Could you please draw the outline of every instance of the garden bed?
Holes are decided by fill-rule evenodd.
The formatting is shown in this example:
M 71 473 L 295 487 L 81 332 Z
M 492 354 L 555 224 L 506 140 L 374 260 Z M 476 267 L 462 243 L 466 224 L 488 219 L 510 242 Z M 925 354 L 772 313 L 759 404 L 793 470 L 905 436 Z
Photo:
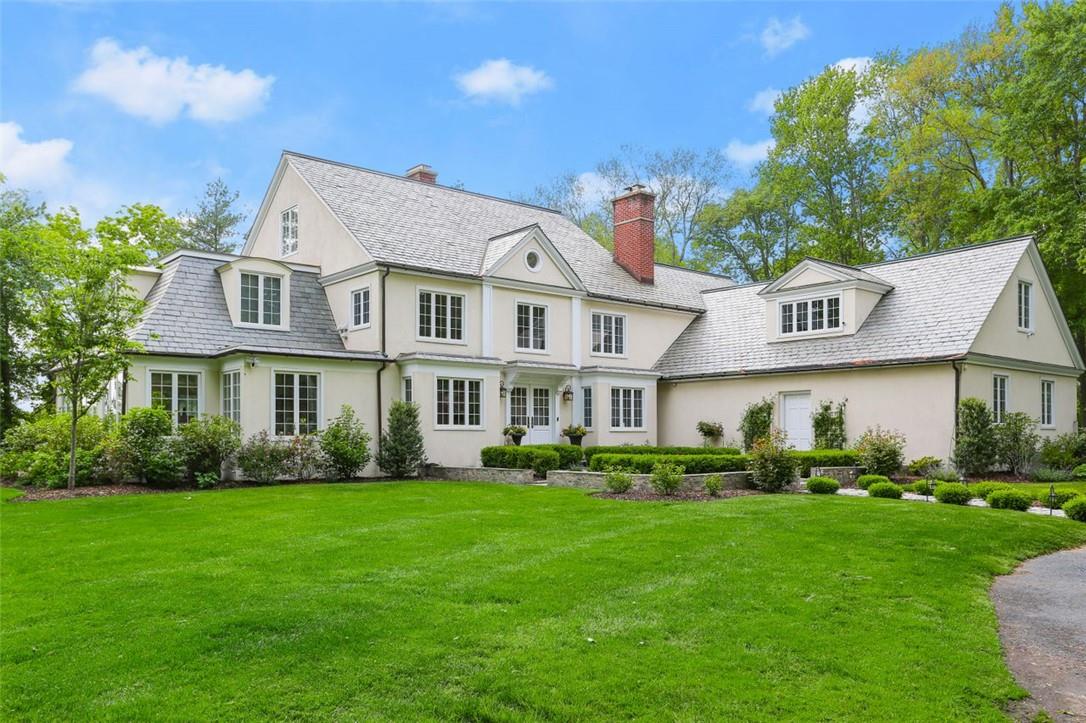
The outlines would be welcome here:
M 93 497 L 103 497 L 155 493 L 180 490 L 168 490 L 152 488 L 144 485 L 128 484 L 100 485 L 81 486 L 74 489 L 61 488 L 57 489 L 41 488 L 31 486 L 14 488 L 19 490 L 23 493 L 10 501 L 24 502 L 44 500 L 58 500 Z
M 637 501 L 672 502 L 709 502 L 738 497 L 764 494 L 760 491 L 749 489 L 723 489 L 715 496 L 711 496 L 703 489 L 682 489 L 672 495 L 662 495 L 650 489 L 642 488 L 634 488 L 625 493 L 598 492 L 594 496 L 605 499 Z

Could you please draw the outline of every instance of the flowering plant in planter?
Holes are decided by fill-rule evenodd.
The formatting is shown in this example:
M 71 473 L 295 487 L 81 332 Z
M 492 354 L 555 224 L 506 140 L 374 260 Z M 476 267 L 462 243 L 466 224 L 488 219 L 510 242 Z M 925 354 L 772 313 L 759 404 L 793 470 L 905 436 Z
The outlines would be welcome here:
M 580 446 L 582 440 L 587 433 L 587 429 L 582 425 L 571 424 L 560 432 L 562 436 L 569 438 L 571 445 Z
M 518 425 L 508 425 L 503 429 L 502 434 L 511 438 L 515 445 L 520 445 L 522 438 L 527 434 L 527 430 L 524 426 Z

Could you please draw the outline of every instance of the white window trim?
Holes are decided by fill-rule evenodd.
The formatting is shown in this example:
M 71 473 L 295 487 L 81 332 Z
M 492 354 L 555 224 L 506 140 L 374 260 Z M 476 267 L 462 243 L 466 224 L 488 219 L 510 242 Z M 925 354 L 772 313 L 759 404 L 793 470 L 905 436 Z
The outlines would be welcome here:
M 530 273 L 539 273 L 543 267 L 543 254 L 538 250 L 534 248 L 530 248 L 525 251 L 523 259 L 525 266 Z M 528 260 L 528 256 L 534 253 L 539 261 L 534 268 L 531 265 Z
M 513 330 L 514 347 L 516 352 L 540 355 L 550 355 L 551 325 L 551 309 L 549 304 L 525 299 L 514 299 Z M 545 309 L 544 337 L 544 349 L 524 348 L 518 345 L 518 307 L 523 304 L 532 307 L 541 307 Z M 530 316 L 529 340 L 531 340 L 534 327 L 534 317 Z
M 157 366 L 147 369 L 145 384 L 145 399 L 147 408 L 152 406 L 152 375 L 156 373 L 172 375 L 171 384 L 172 402 L 176 408 L 177 394 L 177 374 L 197 374 L 197 411 L 196 418 L 202 418 L 205 414 L 206 397 L 203 370 L 181 367 Z M 170 413 L 172 424 L 176 429 L 177 423 L 177 411 L 175 407 Z
M 297 254 L 300 248 L 300 217 L 297 204 L 280 211 L 280 221 L 279 258 L 288 258 Z M 294 225 L 295 229 L 294 250 L 288 253 L 283 253 L 284 247 L 284 241 L 282 233 L 283 216 L 293 210 L 295 217 Z
M 235 367 L 225 367 L 221 369 L 219 377 L 219 386 L 220 397 L 219 401 L 220 415 L 227 416 L 225 408 L 225 398 L 223 386 L 223 380 L 227 375 L 238 374 L 237 392 L 238 406 L 238 418 L 236 421 L 240 424 L 241 420 L 242 406 L 242 387 L 244 375 L 240 366 Z
M 594 423 L 598 415 L 598 402 L 593 385 L 581 385 L 579 397 L 579 413 L 581 424 L 589 431 L 593 430 L 595 426 Z M 585 420 L 584 416 L 585 406 L 585 391 L 587 391 L 591 397 L 591 419 Z
M 298 425 L 298 412 L 297 375 L 317 375 L 317 432 L 325 429 L 324 400 L 324 388 L 323 373 L 319 371 L 285 368 L 273 368 L 270 375 L 269 388 L 269 436 L 273 439 L 286 440 L 296 436 Z M 285 435 L 277 435 L 275 427 L 275 400 L 276 386 L 275 382 L 276 374 L 291 374 L 295 375 L 294 389 L 295 414 L 294 423 L 295 434 Z
M 1002 424 L 1005 420 L 1006 415 L 1010 412 L 1011 406 L 1010 375 L 999 373 L 993 374 L 993 383 L 990 392 L 991 396 L 990 399 L 992 403 L 991 407 L 993 416 L 993 423 L 998 424 Z M 1000 378 L 1004 380 L 1003 409 L 1003 414 L 1001 419 L 996 420 L 995 389 L 995 380 Z
M 486 382 L 484 377 L 458 374 L 452 375 L 435 374 L 433 378 L 433 422 L 435 430 L 446 431 L 485 431 L 487 422 L 486 407 Z M 478 381 L 480 385 L 480 425 L 463 424 L 457 425 L 451 423 L 454 416 L 451 395 L 450 398 L 450 424 L 438 424 L 438 383 L 439 379 L 446 379 L 450 381 L 450 395 L 452 394 L 451 381 L 460 380 L 467 382 Z M 465 419 L 469 419 L 468 408 L 467 387 L 465 387 Z
M 371 286 L 369 284 L 352 289 L 348 295 L 348 326 L 349 330 L 356 330 L 368 328 L 372 326 L 373 306 L 373 295 L 371 290 Z M 369 311 L 368 318 L 361 323 L 356 325 L 354 322 L 354 295 L 366 292 L 369 297 Z
M 414 383 L 414 379 L 412 375 L 404 375 L 401 379 L 401 401 L 407 402 L 412 404 L 416 403 L 414 398 L 415 392 Z M 411 391 L 411 399 L 408 399 L 407 390 L 410 385 Z
M 462 291 L 453 291 L 436 287 L 422 286 L 416 286 L 415 293 L 415 313 L 413 317 L 415 340 L 421 342 L 467 346 L 469 337 L 468 316 L 468 295 Z M 449 296 L 459 296 L 462 300 L 462 317 L 461 321 L 462 339 L 458 340 L 447 338 L 443 338 L 422 336 L 419 332 L 419 322 L 421 305 L 419 297 L 424 291 L 433 294 L 443 294 Z M 431 329 L 434 328 L 433 320 L 434 312 L 432 305 L 431 312 Z M 451 313 L 449 317 L 451 329 Z
M 608 424 L 611 432 L 620 433 L 628 432 L 633 433 L 646 432 L 648 428 L 644 425 L 647 415 L 647 398 L 648 396 L 646 387 L 623 385 L 613 385 L 609 387 L 607 399 L 608 403 L 607 411 L 608 419 Z M 642 425 L 637 427 L 613 426 L 612 401 L 613 390 L 626 390 L 624 389 L 637 390 L 641 392 L 641 417 Z M 596 410 L 594 405 L 593 411 L 595 416 Z M 621 423 L 621 407 L 619 417 Z M 631 406 L 633 403 L 631 396 Z
M 830 336 L 841 334 L 845 329 L 844 305 L 842 294 L 821 294 L 779 299 L 776 301 L 775 318 L 774 322 L 777 336 L 781 338 L 796 338 Z M 828 319 L 828 303 L 824 304 L 824 324 L 822 329 L 814 330 L 810 329 L 812 316 L 810 305 L 812 301 L 822 300 L 827 301 L 834 298 L 838 300 L 839 325 L 832 328 L 824 325 Z M 795 304 L 807 302 L 808 306 L 808 329 L 802 332 L 794 330 L 796 324 L 795 309 Z M 781 307 L 786 304 L 793 304 L 793 332 L 784 332 L 781 327 Z
M 238 279 L 238 327 L 274 330 L 288 330 L 286 309 L 289 305 L 288 294 L 288 283 L 285 275 L 250 270 L 240 269 Z M 258 276 L 258 315 L 261 321 L 257 322 L 246 322 L 241 319 L 242 312 L 243 292 L 242 278 L 245 274 Z M 264 279 L 270 277 L 280 279 L 280 304 L 279 315 L 280 321 L 279 325 L 263 323 L 264 313 L 263 303 L 264 299 Z
M 1035 299 L 1033 291 L 1034 284 L 1030 281 L 1023 279 L 1018 279 L 1016 286 L 1016 304 L 1015 308 L 1016 316 L 1016 325 L 1019 332 L 1030 334 L 1034 332 L 1035 322 Z M 1025 286 L 1029 289 L 1028 293 L 1029 297 L 1027 325 L 1023 326 L 1019 323 L 1021 315 L 1020 312 L 1020 301 L 1021 287 Z
M 1056 398 L 1055 391 L 1056 385 L 1055 380 L 1049 379 L 1040 379 L 1041 389 L 1041 406 L 1039 418 L 1040 428 L 1050 430 L 1056 428 L 1055 420 L 1056 418 Z M 1048 423 L 1044 423 L 1044 390 L 1046 384 L 1050 386 L 1051 391 L 1050 395 L 1051 417 Z
M 624 313 L 595 309 L 591 309 L 589 316 L 589 341 L 588 339 L 589 356 L 596 357 L 625 359 L 628 358 L 628 351 L 630 347 L 630 327 L 628 315 Z M 592 337 L 593 329 L 593 317 L 598 314 L 607 316 L 620 317 L 623 319 L 623 353 L 609 353 L 602 351 L 602 337 L 601 340 L 601 351 L 597 352 L 593 350 L 593 341 Z M 602 333 L 602 321 L 601 323 L 601 335 Z

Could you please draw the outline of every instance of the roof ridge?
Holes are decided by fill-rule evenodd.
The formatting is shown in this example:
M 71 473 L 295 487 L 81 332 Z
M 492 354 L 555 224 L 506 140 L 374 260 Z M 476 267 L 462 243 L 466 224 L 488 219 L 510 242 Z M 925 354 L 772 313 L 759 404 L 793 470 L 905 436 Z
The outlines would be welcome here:
M 968 251 L 1025 240 L 1034 241 L 1035 235 L 1033 232 L 982 242 L 943 249 L 887 260 L 859 265 L 854 268 L 867 268 L 883 266 L 913 260 Z
M 734 279 L 725 275 L 703 270 L 682 266 L 675 264 L 670 264 L 654 261 L 654 266 L 657 266 L 674 269 L 681 271 L 699 274 L 716 278 L 725 279 L 734 283 Z

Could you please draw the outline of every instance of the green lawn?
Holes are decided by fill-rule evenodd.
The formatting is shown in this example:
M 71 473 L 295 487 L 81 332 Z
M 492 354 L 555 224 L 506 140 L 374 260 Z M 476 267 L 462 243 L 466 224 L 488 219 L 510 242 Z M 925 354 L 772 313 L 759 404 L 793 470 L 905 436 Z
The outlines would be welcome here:
M 986 594 L 993 575 L 1009 571 L 1020 559 L 1086 542 L 1086 524 L 1019 513 L 885 500 L 793 495 L 751 497 L 701 504 L 608 502 L 575 490 L 493 485 L 392 483 L 281 487 L 2 505 L 0 512 L 0 699 L 5 719 L 217 719 L 278 718 L 402 720 L 424 718 L 497 719 L 993 719 L 1008 699 L 1022 694 L 1001 661 L 994 615 Z

